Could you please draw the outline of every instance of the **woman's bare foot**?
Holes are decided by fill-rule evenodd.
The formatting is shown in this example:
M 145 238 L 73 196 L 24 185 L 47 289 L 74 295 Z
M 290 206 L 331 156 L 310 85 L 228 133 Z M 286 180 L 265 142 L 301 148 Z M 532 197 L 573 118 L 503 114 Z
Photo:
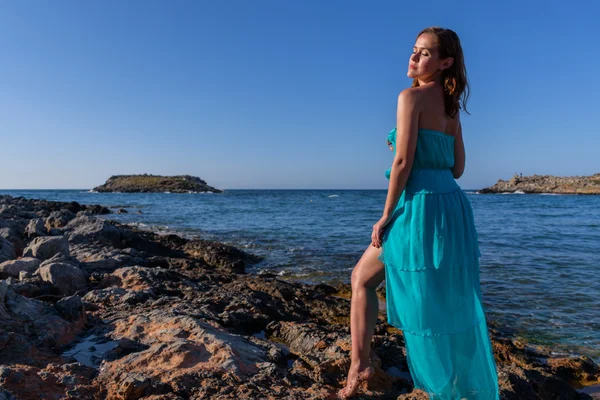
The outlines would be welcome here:
M 375 372 L 373 367 L 370 365 L 364 369 L 360 369 L 360 367 L 350 367 L 347 379 L 346 386 L 338 392 L 338 399 L 347 399 L 354 395 L 357 391 L 361 383 L 369 381 Z

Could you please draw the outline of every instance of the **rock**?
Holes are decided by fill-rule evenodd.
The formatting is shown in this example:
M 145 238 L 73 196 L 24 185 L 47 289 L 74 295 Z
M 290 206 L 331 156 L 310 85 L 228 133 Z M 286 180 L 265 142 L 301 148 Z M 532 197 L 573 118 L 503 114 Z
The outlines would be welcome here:
M 106 307 L 113 306 L 121 302 L 121 300 L 127 293 L 126 289 L 114 287 L 93 290 L 84 295 L 82 299 L 85 303 L 90 303 L 95 305 L 108 306 Z
M 65 236 L 45 236 L 41 237 L 36 237 L 24 251 L 23 256 L 26 257 L 34 257 L 43 261 L 52 257 L 59 253 L 69 256 L 69 244 Z
M 13 244 L 8 240 L 1 236 L 0 237 L 0 262 L 2 262 L 14 259 L 16 256 L 15 250 Z
M 48 231 L 54 228 L 60 228 L 66 226 L 68 222 L 75 218 L 75 214 L 67 209 L 60 209 L 62 210 L 52 212 L 48 218 L 47 217 L 45 223 L 45 227 Z
M 522 193 L 546 193 L 569 194 L 600 194 L 600 173 L 590 176 L 559 177 L 548 175 L 542 175 L 524 176 L 516 175 L 508 181 L 500 180 L 493 186 L 481 189 L 477 192 L 484 194 L 493 193 L 513 193 L 518 191 Z
M 117 211 L 117 214 L 126 214 L 129 212 L 125 209 L 121 208 Z
M 0 264 L 0 279 L 4 279 L 10 277 L 20 277 L 21 272 L 32 273 L 36 271 L 40 265 L 41 261 L 39 259 L 31 257 L 25 257 L 20 259 L 7 261 Z
M 90 399 L 95 398 L 96 389 L 91 384 L 92 380 L 95 375 L 94 369 L 76 363 L 72 364 L 61 365 L 50 363 L 42 368 L 18 364 L 12 365 L 6 368 L 5 376 L 0 377 L 0 386 L 14 393 L 18 393 L 18 399 L 41 399 L 56 400 L 69 398 L 74 399 Z M 14 397 L 7 397 L 7 399 L 14 399 Z
M 112 362 L 105 363 L 98 380 L 109 387 L 109 397 L 114 396 L 125 387 L 131 387 L 129 382 L 133 376 L 137 382 L 151 381 L 153 387 L 143 384 L 145 395 L 160 393 L 160 384 L 169 384 L 174 391 L 180 393 L 191 392 L 193 388 L 201 384 L 202 376 L 209 374 L 232 374 L 240 379 L 256 374 L 260 371 L 259 364 L 263 362 L 267 354 L 268 344 L 262 346 L 241 336 L 225 332 L 195 318 L 184 316 L 175 316 L 165 310 L 156 310 L 148 313 L 136 314 L 124 319 L 116 320 L 113 338 L 132 340 L 149 346 L 146 350 L 134 353 Z
M 127 267 L 117 269 L 108 277 L 102 283 L 103 286 L 117 286 L 132 290 L 141 290 L 150 289 L 170 280 L 177 280 L 177 278 L 172 276 L 172 273 L 162 268 L 152 268 L 137 266 Z
M 25 230 L 25 236 L 30 239 L 41 236 L 45 236 L 47 232 L 42 218 L 36 218 L 31 220 L 30 220 Z
M 96 205 L 94 206 L 88 207 L 87 212 L 88 210 L 91 214 L 98 215 L 102 215 L 109 214 L 111 213 L 110 209 L 109 209 L 106 207 L 98 205 Z
M 84 244 L 76 244 L 71 246 L 71 253 L 87 271 L 91 273 L 96 272 L 102 273 L 107 272 L 112 272 L 120 267 L 150 264 L 142 255 L 144 254 L 130 248 L 120 249 L 116 249 L 108 246 L 104 246 L 82 243 Z
M 111 176 L 104 184 L 93 189 L 94 191 L 103 192 L 121 192 L 125 193 L 138 192 L 148 193 L 153 192 L 187 193 L 192 192 L 206 192 L 221 193 L 222 191 L 210 186 L 202 179 L 190 175 L 166 176 L 142 174 L 144 175 L 121 175 Z
M 23 253 L 25 247 L 25 243 L 20 235 L 14 228 L 6 227 L 0 229 L 0 236 L 6 239 L 12 243 L 15 253 L 15 257 L 20 257 Z
M 38 272 L 43 280 L 50 283 L 55 287 L 59 289 L 63 295 L 71 295 L 80 290 L 85 289 L 87 282 L 85 273 L 79 268 L 71 264 L 63 262 L 55 262 L 53 263 L 47 264 L 39 268 Z
M 260 259 L 234 247 L 225 245 L 217 242 L 205 240 L 193 240 L 184 245 L 184 250 L 189 256 L 201 259 L 210 266 L 228 271 L 238 273 L 244 273 L 247 264 L 254 264 L 260 261 Z
M 70 243 L 75 244 L 84 244 L 94 243 L 102 245 L 108 245 L 112 247 L 119 247 L 121 243 L 121 234 L 118 228 L 107 221 L 93 217 L 85 216 L 80 216 L 70 221 L 65 228 L 67 237 Z
M 80 297 L 76 295 L 74 296 L 64 297 L 55 304 L 55 307 L 61 317 L 71 322 L 80 320 L 85 318 L 85 311 L 83 303 Z

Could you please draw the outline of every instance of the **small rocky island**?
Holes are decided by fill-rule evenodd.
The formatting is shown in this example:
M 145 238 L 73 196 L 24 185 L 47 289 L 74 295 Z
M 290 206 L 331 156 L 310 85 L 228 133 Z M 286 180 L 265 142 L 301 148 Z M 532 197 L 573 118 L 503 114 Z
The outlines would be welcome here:
M 507 181 L 501 179 L 493 186 L 481 189 L 478 192 L 482 194 L 516 192 L 521 193 L 533 193 L 538 194 L 543 193 L 566 194 L 600 194 L 600 173 L 589 176 L 558 177 L 549 175 L 536 175 L 528 176 L 516 175 Z
M 198 177 L 188 175 L 168 176 L 145 174 L 140 175 L 119 175 L 111 176 L 104 184 L 91 190 L 101 192 L 145 193 L 159 192 L 182 193 L 206 192 L 217 193 L 223 192 L 209 185 L 203 180 Z

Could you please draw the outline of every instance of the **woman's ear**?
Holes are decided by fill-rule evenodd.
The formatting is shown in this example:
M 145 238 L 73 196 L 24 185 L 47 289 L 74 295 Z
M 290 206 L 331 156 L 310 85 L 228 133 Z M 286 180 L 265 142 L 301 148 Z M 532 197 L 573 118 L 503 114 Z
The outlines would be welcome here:
M 449 57 L 445 59 L 444 59 L 440 67 L 441 70 L 444 70 L 449 68 L 453 65 L 454 59 L 453 57 Z

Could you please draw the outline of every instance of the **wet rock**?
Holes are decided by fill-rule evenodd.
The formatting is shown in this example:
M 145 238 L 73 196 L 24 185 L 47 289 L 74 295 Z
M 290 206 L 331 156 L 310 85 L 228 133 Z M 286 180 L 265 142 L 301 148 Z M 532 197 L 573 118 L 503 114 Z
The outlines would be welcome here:
M 129 212 L 125 209 L 121 208 L 117 210 L 117 214 L 126 214 Z
M 34 257 L 43 261 L 49 259 L 57 254 L 61 253 L 66 256 L 69 256 L 69 244 L 65 236 L 44 236 L 35 238 L 24 251 L 23 256 L 26 257 Z
M 5 279 L 9 277 L 14 277 L 19 279 L 21 272 L 32 273 L 39 268 L 41 262 L 39 259 L 31 257 L 25 257 L 20 259 L 7 261 L 0 263 L 0 279 Z
M 73 294 L 80 290 L 85 289 L 87 284 L 86 274 L 78 267 L 66 262 L 54 262 L 49 264 L 44 265 L 39 268 L 38 272 L 42 279 L 43 280 L 50 283 L 59 290 L 64 295 L 68 296 Z
M 74 339 L 83 326 L 82 320 L 72 324 L 60 317 L 55 308 L 39 300 L 27 298 L 16 293 L 7 285 L 6 281 L 0 281 L 0 319 L 2 323 L 0 327 L 0 363 L 13 363 L 17 361 L 32 365 L 46 365 L 51 356 L 52 349 L 65 344 Z
M 260 259 L 236 248 L 216 242 L 204 240 L 195 240 L 185 243 L 184 250 L 189 256 L 202 259 L 207 265 L 228 271 L 238 273 L 244 273 L 246 265 L 258 263 Z
M 92 214 L 97 215 L 102 215 L 109 214 L 111 213 L 110 209 L 109 209 L 106 207 L 98 205 L 93 205 L 95 206 L 88 207 L 86 211 L 88 211 Z
M 26 226 L 24 234 L 28 239 L 32 239 L 36 237 L 44 236 L 48 233 L 46 229 L 42 218 L 36 218 L 29 221 L 28 225 Z

